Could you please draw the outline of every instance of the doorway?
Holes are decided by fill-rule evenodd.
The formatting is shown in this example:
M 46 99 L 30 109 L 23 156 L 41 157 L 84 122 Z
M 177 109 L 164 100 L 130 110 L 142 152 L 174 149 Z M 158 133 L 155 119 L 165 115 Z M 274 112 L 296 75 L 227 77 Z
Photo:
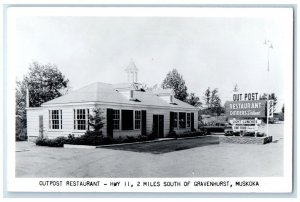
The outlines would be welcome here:
M 156 136 L 158 138 L 163 138 L 164 136 L 164 115 L 153 115 L 153 132 Z

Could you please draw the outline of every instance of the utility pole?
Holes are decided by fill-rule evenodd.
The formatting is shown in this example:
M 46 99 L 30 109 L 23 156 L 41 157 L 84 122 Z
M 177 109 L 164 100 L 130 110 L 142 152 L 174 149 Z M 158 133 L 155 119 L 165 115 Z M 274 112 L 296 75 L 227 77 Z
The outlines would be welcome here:
M 267 70 L 269 73 L 269 63 L 270 49 L 273 49 L 273 45 L 271 41 L 270 40 L 266 40 L 265 39 L 264 44 L 267 48 Z
M 270 49 L 273 49 L 273 45 L 271 41 L 270 40 L 266 40 L 265 39 L 264 44 L 267 48 L 267 70 L 269 74 L 270 64 L 269 65 L 270 61 L 269 63 L 270 59 L 269 61 L 270 53 Z M 269 106 L 270 108 L 269 104 L 274 103 L 270 100 L 269 99 L 269 93 L 267 93 L 267 104 L 266 102 L 267 106 L 267 129 L 266 133 L 268 133 L 265 135 L 269 136 L 269 116 L 270 118 L 269 113 Z M 267 78 L 267 82 L 269 82 L 269 78 Z

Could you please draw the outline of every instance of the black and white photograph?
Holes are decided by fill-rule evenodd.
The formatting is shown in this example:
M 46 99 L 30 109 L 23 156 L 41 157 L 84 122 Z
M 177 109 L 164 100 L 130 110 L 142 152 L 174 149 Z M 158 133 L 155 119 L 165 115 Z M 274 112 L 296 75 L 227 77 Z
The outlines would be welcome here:
M 8 62 L 9 88 L 10 123 L 12 130 L 8 129 L 11 153 L 9 176 L 16 180 L 38 179 L 37 189 L 59 187 L 62 181 L 64 187 L 87 187 L 104 186 L 109 190 L 116 186 L 131 187 L 132 191 L 147 190 L 206 191 L 210 189 L 216 191 L 271 192 L 291 192 L 292 165 L 293 53 L 293 9 L 289 8 L 54 8 L 37 8 L 13 8 L 8 11 L 8 18 L 12 23 L 8 24 Z M 260 181 L 265 179 L 281 182 L 275 183 Z M 190 179 L 190 185 L 179 179 Z

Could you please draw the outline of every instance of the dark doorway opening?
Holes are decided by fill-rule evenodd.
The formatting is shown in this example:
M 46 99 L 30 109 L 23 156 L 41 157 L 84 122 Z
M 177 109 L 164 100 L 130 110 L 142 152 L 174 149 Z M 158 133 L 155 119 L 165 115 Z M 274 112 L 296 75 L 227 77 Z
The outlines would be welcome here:
M 157 138 L 163 138 L 164 136 L 164 115 L 153 115 L 153 130 L 154 136 L 155 134 Z

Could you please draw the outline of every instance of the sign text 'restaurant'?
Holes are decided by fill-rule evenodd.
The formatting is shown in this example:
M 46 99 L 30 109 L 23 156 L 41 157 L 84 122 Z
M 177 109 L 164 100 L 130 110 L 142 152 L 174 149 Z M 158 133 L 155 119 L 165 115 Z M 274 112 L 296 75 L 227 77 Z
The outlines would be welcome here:
M 225 108 L 227 117 L 236 118 L 253 118 L 257 117 L 258 118 L 265 117 L 265 111 L 266 101 L 264 100 L 255 100 L 253 101 L 227 101 L 225 104 Z

